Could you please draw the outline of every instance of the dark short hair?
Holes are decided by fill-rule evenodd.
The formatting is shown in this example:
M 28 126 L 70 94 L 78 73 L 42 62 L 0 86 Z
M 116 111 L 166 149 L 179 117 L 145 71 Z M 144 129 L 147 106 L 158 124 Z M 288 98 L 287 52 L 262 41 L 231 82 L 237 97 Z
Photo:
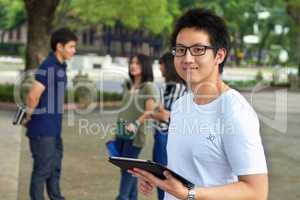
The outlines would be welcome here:
M 56 47 L 58 43 L 62 43 L 60 44 L 64 45 L 71 41 L 75 41 L 75 43 L 78 39 L 77 37 L 70 29 L 66 28 L 61 28 L 52 33 L 51 38 L 51 42 L 50 40 L 51 45 L 51 49 L 54 51 L 56 51 Z
M 165 81 L 168 82 L 175 82 L 182 83 L 184 82 L 181 77 L 177 74 L 174 64 L 174 57 L 172 53 L 171 52 L 167 52 L 161 56 L 159 60 L 159 64 L 163 64 L 165 67 Z
M 216 15 L 211 11 L 205 9 L 197 8 L 189 10 L 183 15 L 179 18 L 175 25 L 171 40 L 171 43 L 174 47 L 176 44 L 176 39 L 180 31 L 185 28 L 194 28 L 198 30 L 205 31 L 209 36 L 210 42 L 213 47 L 215 47 L 214 53 L 216 54 L 218 50 L 222 48 L 226 49 L 226 55 L 223 62 L 219 66 L 219 72 L 221 73 L 223 72 L 223 68 L 226 62 L 230 49 L 231 44 L 230 43 L 230 38 L 228 30 L 225 21 L 220 17 Z
M 132 83 L 133 81 L 133 77 L 130 73 L 130 69 L 129 68 L 133 58 L 136 57 L 137 57 L 139 63 L 141 67 L 142 75 L 142 77 L 141 84 L 148 81 L 152 82 L 153 80 L 153 72 L 152 68 L 153 60 L 148 56 L 144 54 L 138 54 L 130 57 L 129 62 L 128 69 L 129 76 L 131 80 Z

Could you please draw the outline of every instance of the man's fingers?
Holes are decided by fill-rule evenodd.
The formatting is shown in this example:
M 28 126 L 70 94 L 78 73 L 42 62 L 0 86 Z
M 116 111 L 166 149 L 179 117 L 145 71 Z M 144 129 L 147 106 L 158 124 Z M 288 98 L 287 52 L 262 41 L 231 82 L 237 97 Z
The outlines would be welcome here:
M 151 194 L 153 190 L 153 186 L 148 182 L 144 180 L 141 180 L 139 183 L 139 187 L 141 192 L 145 195 L 147 196 L 151 195 Z
M 139 174 L 141 178 L 145 179 L 147 181 L 153 185 L 157 186 L 157 184 L 158 186 L 161 180 L 150 173 L 146 171 L 138 169 L 139 168 L 134 168 L 133 171 Z
M 140 183 L 145 182 L 151 186 L 151 187 L 155 187 L 156 186 L 152 183 L 151 182 L 149 178 L 143 175 L 138 172 L 136 172 L 132 170 L 127 170 L 128 174 L 129 173 L 133 176 L 139 178 L 140 182 Z
M 152 191 L 147 190 L 142 187 L 140 187 L 140 191 L 146 196 L 150 196 L 152 192 Z
M 28 121 L 24 120 L 23 120 L 21 124 L 22 126 L 26 128 L 27 126 Z
M 152 190 L 155 186 L 150 182 L 149 182 L 145 180 L 141 179 L 141 184 L 148 188 Z
M 150 182 L 150 180 L 148 176 L 140 172 L 144 170 L 138 170 L 134 169 L 132 170 L 128 170 L 128 172 L 132 174 L 132 175 L 141 179 L 141 180 Z
M 136 173 L 132 170 L 131 171 L 130 169 L 126 171 L 132 175 L 132 176 L 139 177 L 137 173 Z
M 149 182 L 145 181 L 141 181 L 140 184 L 141 186 L 148 190 L 152 190 L 153 188 L 153 187 Z
M 170 180 L 174 179 L 173 178 L 173 177 L 169 171 L 165 170 L 163 173 L 166 178 Z
M 147 172 L 148 171 L 141 170 L 137 168 L 134 168 L 133 171 L 138 173 L 144 177 L 147 178 L 151 178 L 153 175 L 152 174 Z

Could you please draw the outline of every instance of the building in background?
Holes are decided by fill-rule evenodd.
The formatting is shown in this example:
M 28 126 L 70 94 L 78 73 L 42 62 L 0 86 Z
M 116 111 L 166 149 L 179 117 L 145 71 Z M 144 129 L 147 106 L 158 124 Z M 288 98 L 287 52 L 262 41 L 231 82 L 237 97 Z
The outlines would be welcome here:
M 147 54 L 155 58 L 159 57 L 163 47 L 163 37 L 159 35 L 154 35 L 150 33 L 146 30 L 134 30 L 126 28 L 119 22 L 117 22 L 114 27 L 111 27 L 103 25 L 92 26 L 76 30 L 77 34 L 79 38 L 78 45 L 78 54 L 94 53 L 98 55 L 105 55 L 109 54 L 113 57 L 128 57 L 138 52 Z M 13 52 L 17 51 L 20 47 L 25 45 L 27 40 L 27 23 L 25 22 L 12 29 L 8 30 L 0 30 L 0 37 L 1 35 L 0 44 L 0 52 Z

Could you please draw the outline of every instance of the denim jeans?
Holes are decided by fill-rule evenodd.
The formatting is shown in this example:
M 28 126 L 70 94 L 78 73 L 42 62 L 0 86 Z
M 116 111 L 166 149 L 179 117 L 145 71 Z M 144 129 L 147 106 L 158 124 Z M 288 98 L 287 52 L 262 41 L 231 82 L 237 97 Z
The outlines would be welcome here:
M 134 177 L 125 170 L 121 170 L 121 179 L 120 183 L 119 194 L 116 199 L 117 200 L 137 200 L 138 195 L 137 186 L 137 178 Z M 132 144 L 134 140 L 119 139 L 117 138 L 115 143 L 121 157 L 138 158 L 139 155 L 141 151 L 141 148 L 134 147 Z
M 159 130 L 156 129 L 155 131 L 154 138 L 153 157 L 153 161 L 163 165 L 166 166 L 167 166 L 167 148 L 166 150 L 168 136 L 167 132 L 163 132 Z M 157 190 L 158 194 L 158 200 L 163 200 L 164 198 L 164 191 L 158 188 Z
M 59 183 L 61 171 L 61 165 L 63 153 L 63 148 L 62 139 L 59 137 L 29 137 L 29 142 L 33 160 L 33 169 L 31 179 L 30 190 L 30 194 L 31 200 L 44 200 L 44 185 L 46 184 L 47 189 L 47 193 L 49 197 L 49 199 L 54 200 L 64 200 L 64 197 L 61 195 Z

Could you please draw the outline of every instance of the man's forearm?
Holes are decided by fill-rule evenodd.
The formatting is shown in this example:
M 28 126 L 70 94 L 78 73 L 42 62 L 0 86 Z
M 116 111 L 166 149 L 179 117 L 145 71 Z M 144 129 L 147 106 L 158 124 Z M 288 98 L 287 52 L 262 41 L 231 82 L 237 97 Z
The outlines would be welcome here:
M 266 200 L 268 191 L 267 184 L 262 184 L 259 186 L 254 186 L 242 181 L 239 181 L 239 182 L 222 186 L 218 187 L 196 188 L 196 193 L 195 200 L 221 200 L 219 199 L 226 200 Z
M 28 95 L 26 99 L 26 107 L 27 105 L 26 118 L 29 119 L 30 119 L 32 114 L 36 108 L 39 102 L 39 99 L 35 97 Z

